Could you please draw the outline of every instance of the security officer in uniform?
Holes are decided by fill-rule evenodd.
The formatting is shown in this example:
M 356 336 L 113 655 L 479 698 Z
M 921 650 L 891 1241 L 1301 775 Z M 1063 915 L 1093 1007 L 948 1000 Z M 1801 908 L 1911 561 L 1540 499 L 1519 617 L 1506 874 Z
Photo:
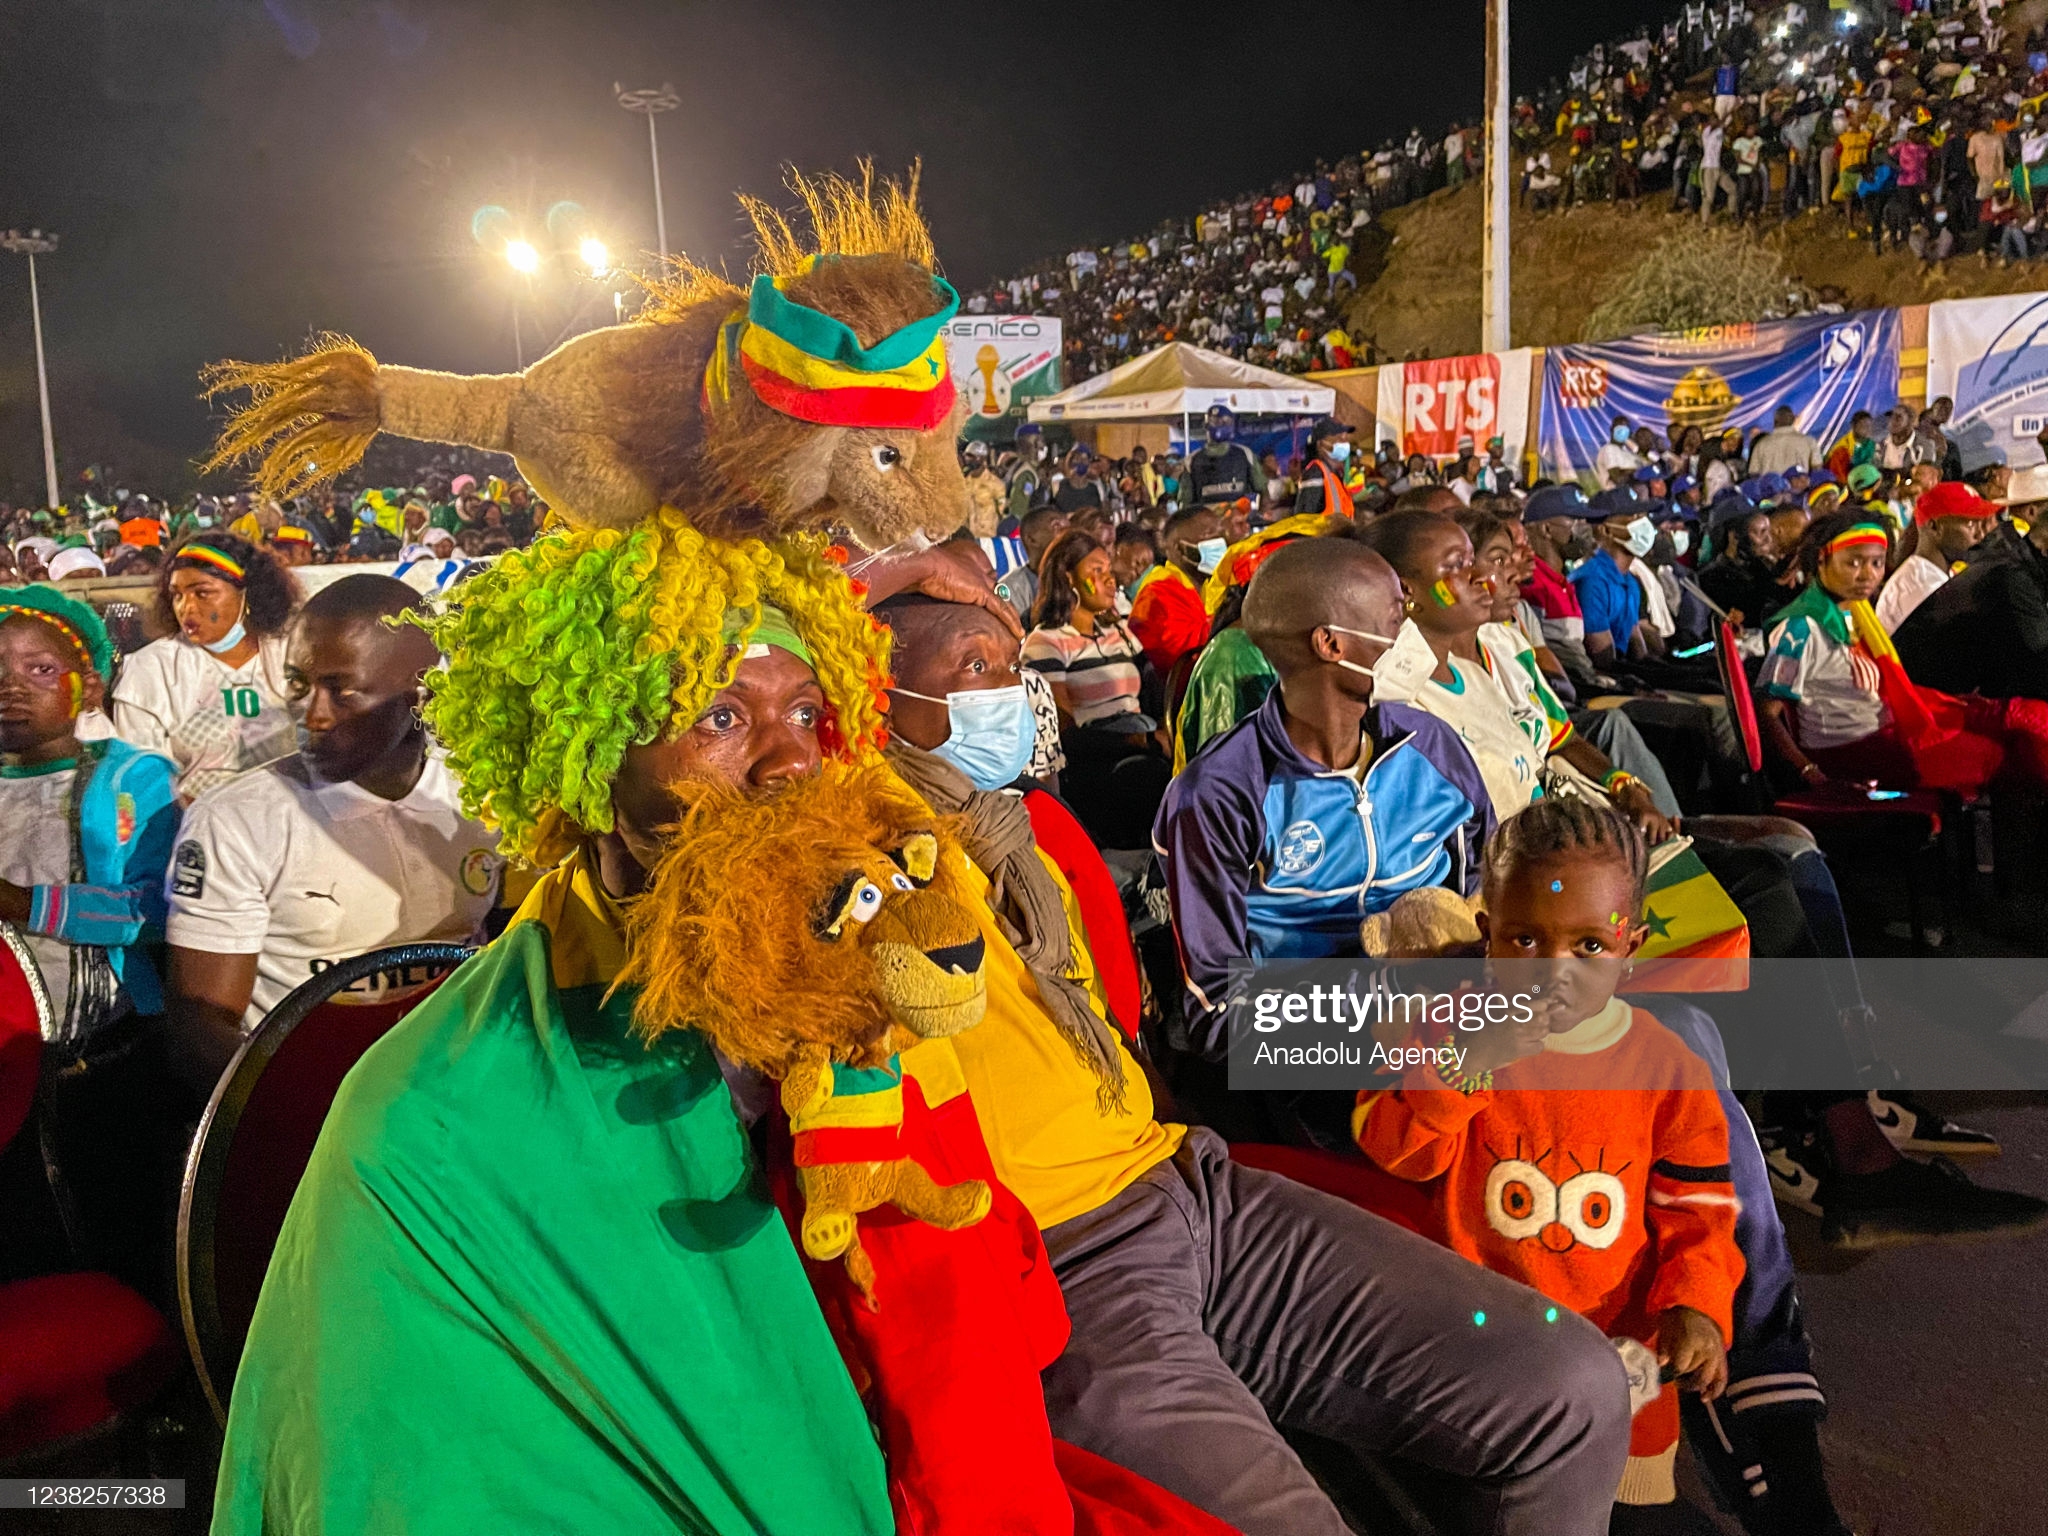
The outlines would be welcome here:
M 1255 503 L 1265 493 L 1267 478 L 1255 456 L 1235 439 L 1235 415 L 1229 408 L 1220 404 L 1212 406 L 1205 415 L 1205 446 L 1190 455 L 1185 473 L 1187 505 L 1226 505 L 1244 498 Z

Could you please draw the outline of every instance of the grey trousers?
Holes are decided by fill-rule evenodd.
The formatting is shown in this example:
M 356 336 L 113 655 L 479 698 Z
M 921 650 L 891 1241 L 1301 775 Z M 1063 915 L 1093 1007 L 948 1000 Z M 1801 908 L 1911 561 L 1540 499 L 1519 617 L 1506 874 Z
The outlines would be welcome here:
M 1348 1527 L 1274 1426 L 1298 1429 L 1369 1452 L 1392 1454 L 1471 1480 L 1457 1530 L 1494 1536 L 1604 1536 L 1627 1453 L 1630 1417 L 1623 1371 L 1614 1348 L 1586 1321 L 1564 1307 L 1548 1322 L 1546 1299 L 1378 1216 L 1269 1172 L 1235 1165 L 1215 1134 L 1197 1127 L 1177 1154 L 1104 1205 L 1043 1234 L 1073 1322 L 1070 1344 L 1043 1377 L 1054 1434 L 1136 1471 L 1253 1536 L 1343 1536 Z

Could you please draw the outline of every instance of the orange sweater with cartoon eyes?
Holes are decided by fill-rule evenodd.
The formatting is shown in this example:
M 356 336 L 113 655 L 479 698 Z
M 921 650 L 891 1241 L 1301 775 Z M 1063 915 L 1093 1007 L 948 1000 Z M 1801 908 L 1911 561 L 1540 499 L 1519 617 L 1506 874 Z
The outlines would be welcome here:
M 1405 1180 L 1434 1180 L 1439 1240 L 1479 1264 L 1524 1283 L 1585 1316 L 1609 1336 L 1631 1336 L 1654 1347 L 1658 1315 L 1674 1305 L 1690 1306 L 1713 1320 L 1726 1344 L 1732 1341 L 1734 1295 L 1745 1268 L 1733 1237 L 1739 1202 L 1731 1182 L 1726 1119 L 1707 1066 L 1651 1015 L 1616 998 L 1602 1012 L 1548 1041 L 1544 1051 L 1498 1071 L 1492 1088 L 1466 1093 L 1447 1088 L 1429 1065 L 1409 1070 L 1398 1089 L 1361 1092 L 1352 1125 L 1360 1146 L 1375 1163 Z M 1655 1454 L 1676 1436 L 1675 1395 L 1668 1391 L 1638 1418 L 1634 1455 Z

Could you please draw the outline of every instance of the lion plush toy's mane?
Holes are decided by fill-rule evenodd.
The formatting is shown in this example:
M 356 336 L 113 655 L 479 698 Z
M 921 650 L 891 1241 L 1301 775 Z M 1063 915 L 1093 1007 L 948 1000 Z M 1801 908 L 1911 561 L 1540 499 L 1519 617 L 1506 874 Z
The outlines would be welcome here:
M 887 875 L 887 853 L 913 831 L 945 828 L 886 767 L 828 764 L 822 774 L 767 795 L 747 794 L 718 782 L 698 787 L 645 891 L 627 907 L 628 964 L 618 983 L 639 987 L 635 1026 L 649 1038 L 677 1028 L 699 1028 L 728 1058 L 781 1079 L 806 1046 L 824 1046 L 836 1060 L 878 1066 L 891 1053 L 892 1018 L 873 981 L 872 961 L 856 941 L 819 939 L 813 929 L 817 908 L 852 869 Z M 933 886 L 946 889 L 955 878 L 943 856 Z

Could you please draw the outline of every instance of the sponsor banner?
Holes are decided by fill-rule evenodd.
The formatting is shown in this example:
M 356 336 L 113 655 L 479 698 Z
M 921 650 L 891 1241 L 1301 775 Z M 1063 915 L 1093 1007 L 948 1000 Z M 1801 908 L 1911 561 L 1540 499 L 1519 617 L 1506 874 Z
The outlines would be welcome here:
M 1901 321 L 1897 310 L 1873 310 L 1633 337 L 1607 343 L 1547 348 L 1543 381 L 1540 441 L 1540 473 L 1555 478 L 1578 477 L 1595 489 L 1595 462 L 1617 415 L 1676 439 L 1685 428 L 1697 426 L 1711 436 L 1732 427 L 1769 429 L 1776 407 L 1787 404 L 1797 413 L 1797 425 L 1826 448 L 1843 434 L 1857 409 L 1885 413 L 1898 400 Z
M 2027 467 L 2044 462 L 2037 438 L 2048 420 L 2048 294 L 2034 293 L 1935 303 L 1929 306 L 1927 384 L 1929 401 L 1946 395 L 1954 401 L 1954 415 L 1944 429 L 1957 446 L 1966 472 L 1995 462 Z
M 1455 455 L 1462 440 L 1482 450 L 1491 439 L 1501 438 L 1503 463 L 1519 465 L 1528 438 L 1528 406 L 1533 349 L 1523 348 L 1496 354 L 1482 354 L 1382 365 L 1377 373 L 1379 439 L 1396 441 L 1403 457 L 1419 453 L 1441 460 Z
M 1025 418 L 1029 401 L 1056 394 L 1061 390 L 1062 322 L 1058 317 L 1026 315 L 959 315 L 942 327 L 956 388 L 968 406 L 962 437 L 987 441 L 1010 441 Z

